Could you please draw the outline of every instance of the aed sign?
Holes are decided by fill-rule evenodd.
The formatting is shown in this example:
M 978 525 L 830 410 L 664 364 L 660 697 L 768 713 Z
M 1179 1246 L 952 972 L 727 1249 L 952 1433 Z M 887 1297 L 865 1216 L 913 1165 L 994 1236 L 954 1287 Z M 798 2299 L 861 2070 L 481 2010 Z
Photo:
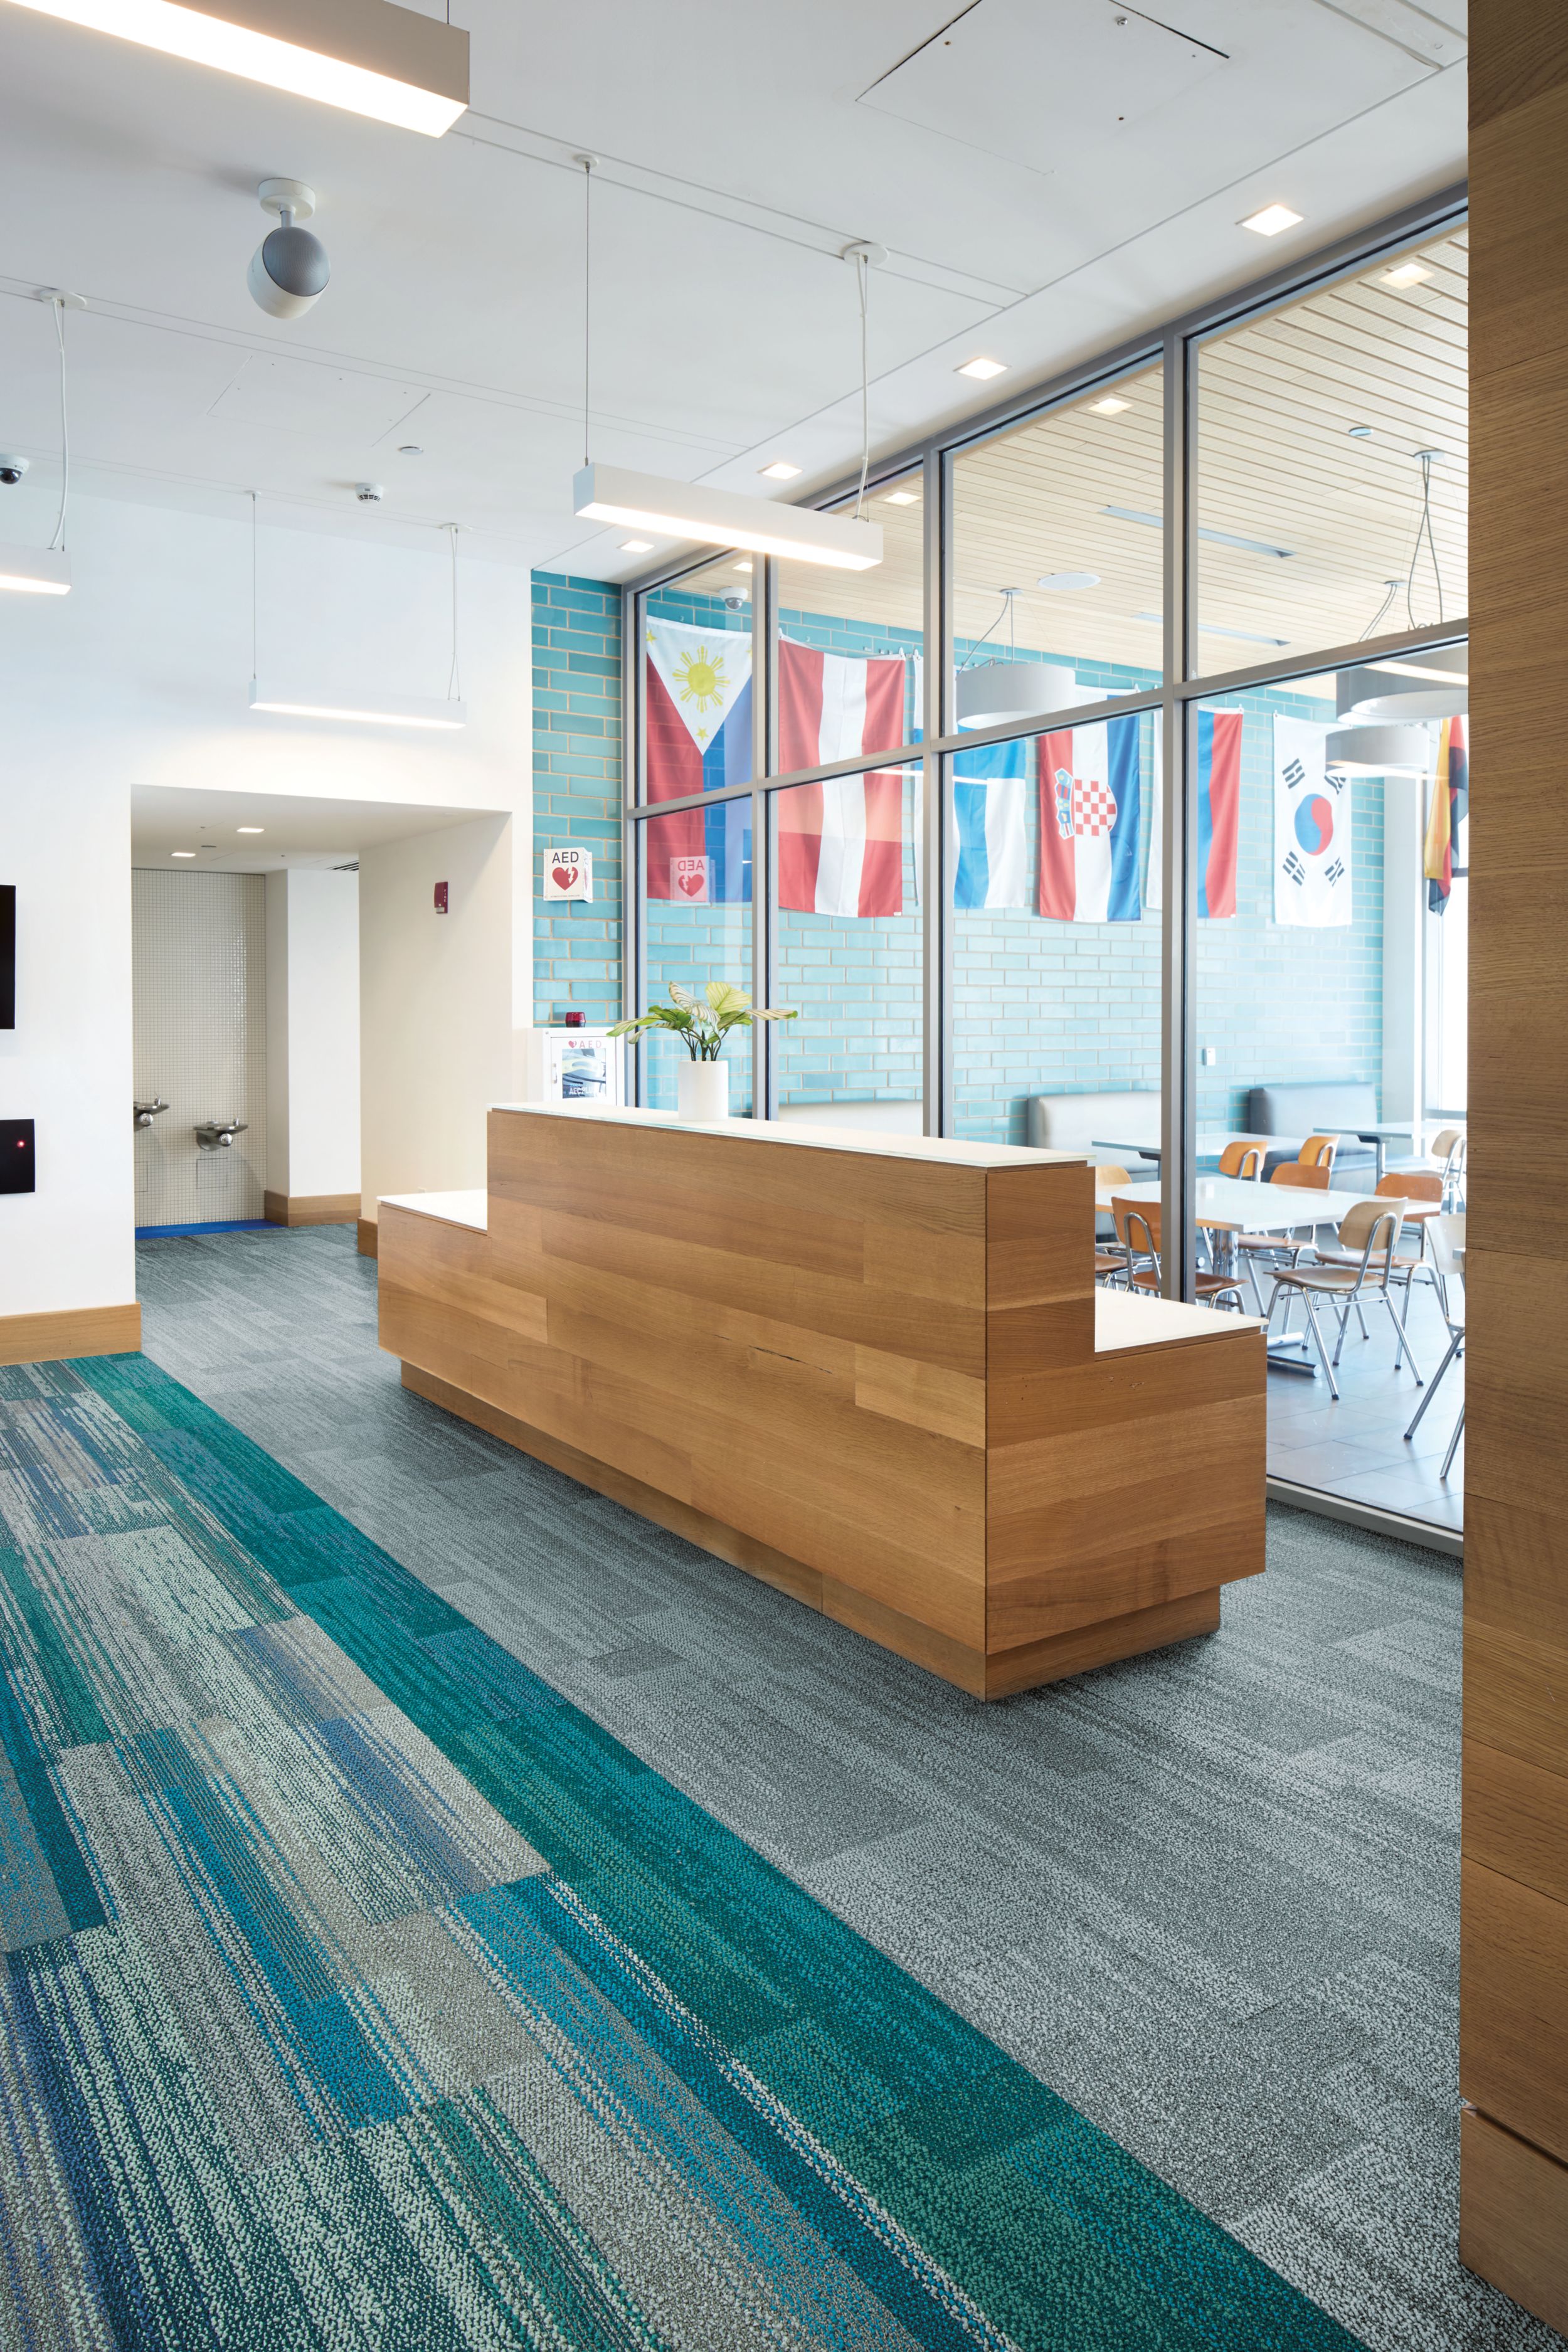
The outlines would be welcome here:
M 550 851 L 547 861 L 544 895 L 548 900 L 572 900 L 593 901 L 593 853 L 575 847 L 565 847 Z
M 711 860 L 703 855 L 672 856 L 669 865 L 672 895 L 678 899 L 699 904 L 709 904 L 711 898 Z

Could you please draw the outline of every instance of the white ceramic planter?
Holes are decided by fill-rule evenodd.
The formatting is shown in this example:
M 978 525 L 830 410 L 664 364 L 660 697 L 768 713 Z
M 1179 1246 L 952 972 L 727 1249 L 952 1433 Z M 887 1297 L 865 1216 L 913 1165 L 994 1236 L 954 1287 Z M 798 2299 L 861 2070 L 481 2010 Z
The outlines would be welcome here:
M 710 1123 L 727 1118 L 729 1112 L 729 1064 L 725 1061 L 700 1061 L 687 1059 L 678 1069 L 678 1114 L 682 1120 L 696 1123 Z

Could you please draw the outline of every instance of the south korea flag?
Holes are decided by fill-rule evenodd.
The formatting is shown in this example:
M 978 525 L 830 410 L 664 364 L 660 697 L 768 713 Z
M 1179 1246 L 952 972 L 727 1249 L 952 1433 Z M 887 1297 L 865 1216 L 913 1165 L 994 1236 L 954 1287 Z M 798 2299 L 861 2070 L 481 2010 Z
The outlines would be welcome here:
M 1274 719 L 1275 827 L 1274 920 L 1279 925 L 1323 927 L 1349 926 L 1352 916 L 1351 791 L 1348 779 L 1325 766 L 1326 725 L 1277 715 Z

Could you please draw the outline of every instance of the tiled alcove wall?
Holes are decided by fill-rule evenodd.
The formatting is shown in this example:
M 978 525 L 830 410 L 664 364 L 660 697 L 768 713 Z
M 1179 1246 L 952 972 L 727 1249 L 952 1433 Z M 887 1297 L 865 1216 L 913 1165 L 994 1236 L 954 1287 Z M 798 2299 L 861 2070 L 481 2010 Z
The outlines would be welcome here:
M 263 1213 L 266 1149 L 265 989 L 265 880 L 263 877 L 137 870 L 132 877 L 134 1090 L 139 1100 L 162 1095 L 171 1107 L 135 1138 L 137 1227 L 259 1220 Z M 193 1129 L 201 1121 L 242 1118 L 248 1127 L 225 1151 L 200 1152 Z

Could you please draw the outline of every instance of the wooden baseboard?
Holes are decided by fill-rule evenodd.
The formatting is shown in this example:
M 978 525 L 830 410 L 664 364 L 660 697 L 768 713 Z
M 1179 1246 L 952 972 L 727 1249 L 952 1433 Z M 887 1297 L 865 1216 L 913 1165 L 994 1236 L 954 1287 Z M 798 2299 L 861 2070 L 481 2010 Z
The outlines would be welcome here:
M 135 1301 L 118 1306 L 0 1317 L 0 1364 L 18 1364 L 65 1360 L 75 1357 L 139 1352 L 142 1345 L 142 1309 Z
M 378 1256 L 378 1226 L 376 1221 L 360 1216 L 357 1220 L 357 1248 L 360 1255 L 373 1258 Z
M 324 1196 L 289 1195 L 268 1190 L 263 1196 L 265 1221 L 289 1228 L 359 1223 L 362 1197 L 359 1193 Z
M 405 1360 L 402 1365 L 403 1386 L 755 1577 L 979 1698 L 998 1699 L 1218 1628 L 1221 1593 L 1215 1588 L 989 1655 L 963 1644 L 536 1428 Z
M 1461 2263 L 1560 2333 L 1568 2334 L 1568 2167 L 1470 2107 L 1461 2112 L 1461 2185 L 1459 2254 Z

